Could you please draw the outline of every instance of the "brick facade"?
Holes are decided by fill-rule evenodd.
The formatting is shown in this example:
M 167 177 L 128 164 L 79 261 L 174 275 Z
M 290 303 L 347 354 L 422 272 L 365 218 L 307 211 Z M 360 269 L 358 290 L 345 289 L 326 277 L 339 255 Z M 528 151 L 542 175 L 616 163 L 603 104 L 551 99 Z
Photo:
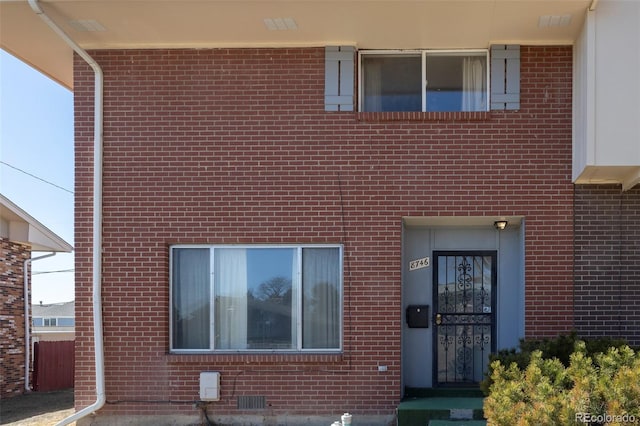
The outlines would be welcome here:
M 633 345 L 640 346 L 640 244 L 640 187 L 622 193 L 620 185 L 577 185 L 575 191 L 575 323 L 577 331 L 582 335 L 593 337 L 604 336 L 625 338 Z
M 2 398 L 20 395 L 25 392 L 25 328 L 24 311 L 25 307 L 24 292 L 24 262 L 30 258 L 30 246 L 13 242 L 4 237 L 0 237 L 0 397 Z
M 238 414 L 236 396 L 265 395 L 269 414 L 337 414 L 348 411 L 361 415 L 392 415 L 401 394 L 401 220 L 403 216 L 440 216 L 523 215 L 526 221 L 526 335 L 547 337 L 570 330 L 573 324 L 573 187 L 571 180 L 572 47 L 521 47 L 521 110 L 483 113 L 328 113 L 324 111 L 324 48 L 274 49 L 120 50 L 91 52 L 105 73 L 104 174 L 104 276 L 103 289 L 107 403 L 104 414 L 193 414 L 200 371 L 221 371 L 221 401 L 214 406 L 217 414 Z M 168 355 L 169 334 L 168 246 L 177 243 L 344 243 L 344 352 L 339 355 Z M 91 312 L 91 199 L 92 193 L 93 73 L 78 57 L 75 63 L 76 163 L 76 406 L 83 407 L 94 400 Z M 377 364 L 388 365 L 388 372 L 378 372 Z

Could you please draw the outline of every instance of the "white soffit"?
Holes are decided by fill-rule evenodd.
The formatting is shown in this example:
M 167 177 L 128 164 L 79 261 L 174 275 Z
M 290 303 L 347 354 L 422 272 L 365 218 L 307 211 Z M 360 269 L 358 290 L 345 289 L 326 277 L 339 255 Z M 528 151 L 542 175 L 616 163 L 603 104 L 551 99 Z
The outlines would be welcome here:
M 73 252 L 73 247 L 56 234 L 0 193 L 0 236 L 7 238 L 12 241 L 30 245 L 32 251 Z
M 271 0 L 46 0 L 41 0 L 40 7 L 84 49 L 251 47 L 276 47 L 354 45 L 366 49 L 456 48 L 485 48 L 492 44 L 573 44 L 592 0 Z M 72 84 L 72 52 L 33 12 L 26 1 L 0 0 L 0 47 L 70 88 Z M 539 27 L 540 19 L 551 24 L 556 18 L 540 18 L 558 16 L 563 25 Z

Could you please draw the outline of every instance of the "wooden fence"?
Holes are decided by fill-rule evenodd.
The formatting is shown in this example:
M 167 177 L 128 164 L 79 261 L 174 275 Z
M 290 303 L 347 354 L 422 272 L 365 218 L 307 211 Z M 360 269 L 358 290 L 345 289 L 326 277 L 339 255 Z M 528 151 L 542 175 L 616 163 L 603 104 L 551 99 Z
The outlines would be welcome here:
M 34 343 L 34 358 L 33 391 L 48 391 L 72 388 L 74 387 L 74 367 L 75 341 L 43 341 Z

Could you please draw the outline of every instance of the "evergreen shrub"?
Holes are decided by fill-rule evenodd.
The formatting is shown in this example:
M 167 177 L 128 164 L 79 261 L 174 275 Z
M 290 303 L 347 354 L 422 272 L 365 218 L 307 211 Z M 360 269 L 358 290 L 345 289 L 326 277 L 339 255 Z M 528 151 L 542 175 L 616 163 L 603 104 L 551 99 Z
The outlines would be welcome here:
M 579 340 L 575 331 L 565 335 L 560 335 L 553 339 L 544 339 L 540 340 L 528 339 L 520 339 L 519 348 L 504 349 L 490 355 L 489 360 L 489 369 L 484 380 L 479 384 L 486 396 L 492 383 L 492 366 L 494 361 L 498 361 L 505 366 L 510 366 L 513 362 L 522 370 L 526 368 L 530 362 L 533 351 L 540 351 L 542 358 L 547 359 L 557 358 L 565 367 L 569 366 L 570 357 L 574 350 L 576 344 Z M 609 348 L 614 347 L 618 348 L 628 345 L 625 339 L 615 339 L 607 337 L 580 340 L 585 343 L 585 348 L 587 356 L 593 357 L 595 354 L 607 352 Z
M 488 395 L 484 403 L 484 413 L 489 425 L 528 426 L 587 425 L 640 425 L 640 354 L 627 346 L 612 346 L 603 354 L 592 346 L 593 356 L 589 355 L 586 342 L 577 340 L 566 365 L 557 356 L 545 357 L 540 349 L 529 353 L 528 363 L 521 368 L 516 360 L 507 364 L 495 359 L 491 365 L 491 382 Z M 594 346 L 601 348 L 600 343 Z

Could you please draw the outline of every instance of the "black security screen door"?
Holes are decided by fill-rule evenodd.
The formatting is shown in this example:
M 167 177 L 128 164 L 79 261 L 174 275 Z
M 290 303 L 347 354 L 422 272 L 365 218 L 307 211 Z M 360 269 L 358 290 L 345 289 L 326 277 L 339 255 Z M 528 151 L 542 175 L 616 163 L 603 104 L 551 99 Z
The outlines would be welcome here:
M 495 351 L 496 256 L 496 251 L 469 251 L 439 252 L 435 251 L 434 256 L 433 282 L 434 292 L 434 375 L 438 385 L 471 385 L 479 383 L 483 378 L 488 365 L 489 354 Z

